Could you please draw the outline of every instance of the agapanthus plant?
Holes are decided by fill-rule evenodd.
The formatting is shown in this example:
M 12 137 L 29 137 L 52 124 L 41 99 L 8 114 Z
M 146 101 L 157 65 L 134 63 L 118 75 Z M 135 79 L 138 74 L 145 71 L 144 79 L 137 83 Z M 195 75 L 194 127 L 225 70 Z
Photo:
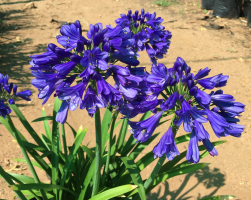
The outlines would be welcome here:
M 210 71 L 208 68 L 202 69 L 196 74 L 191 73 L 191 69 L 182 58 L 178 57 L 173 67 L 169 68 L 158 61 L 167 53 L 172 35 L 162 24 L 163 19 L 143 10 L 133 13 L 130 9 L 127 14 L 121 14 L 121 17 L 115 20 L 117 26 L 108 25 L 104 27 L 101 23 L 91 24 L 86 35 L 83 35 L 80 22 L 63 25 L 57 38 L 58 45 L 50 43 L 45 52 L 39 55 L 32 55 L 30 63 L 33 77 L 32 83 L 38 90 L 38 97 L 45 104 L 51 96 L 55 97 L 53 116 L 46 116 L 44 108 L 42 112 L 42 117 L 33 121 L 43 121 L 45 132 L 41 138 L 33 129 L 14 103 L 13 97 L 17 96 L 29 101 L 30 91 L 17 92 L 17 88 L 12 84 L 8 84 L 8 76 L 0 76 L 1 99 L 0 104 L 0 120 L 18 142 L 27 163 L 34 177 L 18 176 L 7 173 L 0 166 L 0 174 L 14 190 L 20 199 L 27 200 L 21 191 L 25 189 L 28 198 L 61 200 L 66 199 L 89 199 L 93 200 L 120 199 L 124 193 L 127 199 L 146 200 L 146 194 L 157 185 L 171 177 L 191 172 L 205 167 L 208 163 L 197 163 L 203 157 L 209 154 L 213 156 L 218 155 L 215 146 L 226 141 L 211 142 L 209 134 L 204 127 L 205 123 L 209 122 L 217 137 L 233 136 L 240 137 L 245 126 L 237 124 L 237 118 L 244 110 L 245 105 L 234 100 L 233 96 L 224 93 L 220 88 L 225 86 L 229 77 L 221 74 L 206 79 Z M 74 112 L 77 108 L 86 109 L 90 117 L 94 117 L 95 123 L 96 147 L 90 148 L 81 144 L 85 136 L 87 129 L 81 128 L 77 131 L 70 126 L 75 138 L 72 146 L 68 146 L 64 127 L 69 110 Z M 157 127 L 166 121 L 172 114 L 171 123 L 156 146 L 139 160 L 135 160 L 145 147 L 159 135 L 154 133 Z M 15 127 L 8 115 L 11 111 L 9 107 L 3 103 L 7 102 L 37 144 L 29 143 L 25 138 Z M 33 157 L 37 166 L 44 170 L 51 180 L 51 184 L 41 183 L 30 159 L 28 153 Z M 146 71 L 145 67 L 139 67 L 139 53 L 145 50 L 152 64 L 151 73 Z M 157 158 L 158 162 L 151 174 L 146 180 L 142 180 L 140 172 Z M 180 152 L 176 144 L 189 141 L 187 152 Z M 188 134 L 177 137 L 177 132 L 182 123 L 184 129 Z M 122 123 L 119 133 L 113 136 L 114 130 L 121 121 Z M 107 108 L 101 123 L 100 108 Z M 141 121 L 135 122 L 132 118 L 142 113 Z M 131 134 L 128 140 L 125 139 L 129 125 Z M 119 111 L 122 115 L 122 119 L 116 123 Z M 47 120 L 53 120 L 51 130 Z M 169 162 L 163 165 L 166 156 Z M 179 163 L 186 156 L 187 161 Z M 59 138 L 60 132 L 62 136 L 62 144 Z M 201 150 L 207 150 L 200 155 Z M 61 125 L 61 130 L 59 130 L 59 121 Z M 206 90 L 215 90 L 210 92 Z

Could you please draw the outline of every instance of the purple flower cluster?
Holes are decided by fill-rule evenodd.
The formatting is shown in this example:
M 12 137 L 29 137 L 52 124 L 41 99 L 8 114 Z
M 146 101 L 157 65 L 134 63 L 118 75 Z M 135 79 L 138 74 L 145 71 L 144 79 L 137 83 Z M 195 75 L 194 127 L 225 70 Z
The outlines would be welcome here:
M 192 133 L 187 152 L 187 161 L 195 163 L 199 162 L 199 153 L 198 142 L 202 142 L 209 153 L 213 156 L 218 155 L 217 151 L 209 140 L 210 137 L 203 124 L 209 122 L 216 136 L 220 138 L 230 135 L 236 137 L 240 137 L 245 127 L 236 123 L 240 121 L 235 117 L 240 115 L 244 110 L 245 105 L 235 101 L 232 95 L 224 94 L 222 90 L 216 90 L 208 94 L 203 90 L 217 88 L 225 86 L 229 77 L 221 74 L 209 78 L 205 78 L 210 72 L 209 68 L 202 69 L 195 75 L 191 73 L 191 69 L 182 58 L 178 57 L 172 68 L 167 69 L 163 64 L 153 65 L 151 69 L 151 74 L 147 74 L 144 78 L 151 93 L 146 94 L 144 97 L 148 103 L 142 103 L 149 106 L 144 106 L 144 112 L 155 109 L 159 105 L 158 112 L 147 120 L 136 122 L 129 122 L 132 128 L 131 132 L 138 142 L 144 142 L 149 139 L 159 123 L 161 117 L 172 114 L 175 115 L 172 126 L 168 130 L 162 137 L 153 150 L 155 157 L 160 157 L 165 154 L 168 159 L 172 160 L 175 154 L 180 155 L 174 140 L 176 132 L 172 132 L 172 128 L 178 128 L 183 122 L 183 128 L 188 133 Z M 125 104 L 121 108 L 121 112 L 128 116 L 136 116 L 135 113 L 140 113 L 137 105 L 128 102 L 127 107 L 131 107 L 125 111 Z M 153 102 L 155 102 L 153 107 Z
M 171 36 L 170 32 L 164 30 L 164 27 L 160 25 L 163 20 L 156 17 L 156 13 L 152 14 L 146 13 L 142 10 L 142 17 L 138 14 L 136 18 L 132 16 L 137 21 L 142 21 L 137 30 L 130 25 L 131 19 L 128 13 L 128 23 L 118 19 L 119 23 L 114 27 L 108 25 L 104 28 L 102 24 L 98 23 L 94 25 L 91 24 L 87 33 L 86 37 L 83 36 L 80 22 L 76 21 L 75 23 L 63 25 L 60 30 L 60 35 L 57 36 L 57 41 L 62 47 L 53 44 L 49 44 L 45 53 L 29 56 L 33 59 L 30 62 L 32 74 L 35 78 L 31 82 L 39 91 L 38 97 L 43 100 L 43 105 L 47 102 L 51 95 L 57 96 L 63 102 L 57 116 L 57 121 L 61 123 L 66 122 L 68 110 L 74 111 L 79 105 L 81 110 L 85 108 L 92 117 L 98 108 L 110 106 L 123 106 L 124 100 L 129 101 L 135 100 L 140 91 L 139 87 L 144 85 L 144 68 L 132 68 L 139 65 L 138 56 L 137 52 L 141 50 L 138 46 L 140 42 L 138 38 L 140 34 L 146 34 L 144 41 L 144 46 L 149 50 L 151 44 L 154 52 L 154 59 L 166 53 L 169 46 Z M 106 81 L 111 76 L 114 80 L 116 85 L 112 86 Z M 126 68 L 115 64 L 119 61 L 126 64 Z
M 166 28 L 160 24 L 164 21 L 159 17 L 156 18 L 156 13 L 150 14 L 148 11 L 146 14 L 144 9 L 142 9 L 140 14 L 137 10 L 134 15 L 130 9 L 127 14 L 121 14 L 121 18 L 115 20 L 116 24 L 125 27 L 130 28 L 134 34 L 132 38 L 136 41 L 133 46 L 135 50 L 140 51 L 146 50 L 148 55 L 152 62 L 156 64 L 157 59 L 162 59 L 164 54 L 166 54 L 170 44 L 170 40 L 172 36 L 171 32 L 164 29 Z
M 8 75 L 4 76 L 4 75 L 0 73 L 0 116 L 2 116 L 4 118 L 11 113 L 11 109 L 6 105 L 3 103 L 8 102 L 9 104 L 13 104 L 15 103 L 14 99 L 17 97 L 19 97 L 27 101 L 28 101 L 32 100 L 29 98 L 32 94 L 30 90 L 28 90 L 22 91 L 17 93 L 17 85 L 13 85 L 13 83 L 8 83 L 9 79 L 9 77 Z

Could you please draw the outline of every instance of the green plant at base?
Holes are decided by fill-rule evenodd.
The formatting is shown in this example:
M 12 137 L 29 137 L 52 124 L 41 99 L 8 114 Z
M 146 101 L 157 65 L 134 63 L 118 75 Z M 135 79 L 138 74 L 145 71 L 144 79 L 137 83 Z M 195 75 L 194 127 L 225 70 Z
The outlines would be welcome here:
M 44 133 L 41 139 L 28 122 L 19 110 L 16 105 L 10 105 L 16 114 L 35 141 L 34 144 L 27 141 L 23 135 L 16 129 L 9 116 L 5 118 L 0 117 L 2 123 L 17 140 L 18 144 L 22 147 L 24 151 L 30 155 L 35 161 L 30 162 L 28 157 L 24 155 L 25 159 L 15 159 L 18 161 L 27 163 L 30 166 L 35 166 L 45 171 L 48 176 L 52 178 L 52 184 L 46 184 L 38 181 L 38 177 L 30 177 L 16 174 L 8 173 L 0 169 L 0 174 L 7 182 L 16 193 L 17 196 L 22 200 L 42 197 L 44 199 L 64 200 L 73 199 L 79 200 L 88 199 L 95 200 L 97 199 L 104 200 L 108 198 L 121 199 L 121 195 L 127 199 L 137 200 L 141 199 L 145 200 L 148 193 L 160 183 L 167 180 L 172 177 L 189 173 L 209 165 L 205 163 L 191 164 L 186 161 L 180 162 L 186 156 L 186 151 L 177 156 L 171 161 L 164 164 L 165 157 L 159 158 L 149 178 L 143 179 L 139 173 L 155 160 L 152 151 L 148 153 L 136 162 L 135 160 L 138 156 L 158 135 L 158 133 L 153 135 L 146 143 L 137 143 L 131 134 L 128 140 L 124 140 L 128 130 L 127 119 L 117 120 L 118 115 L 117 111 L 107 109 L 101 122 L 101 117 L 96 112 L 95 119 L 96 135 L 102 134 L 97 142 L 100 147 L 98 152 L 96 147 L 92 148 L 82 144 L 88 129 L 80 127 L 77 132 L 67 123 L 73 133 L 75 140 L 72 146 L 66 146 L 67 139 L 61 143 L 58 139 L 60 132 L 65 138 L 64 128 L 59 127 L 53 116 L 46 116 L 44 108 L 42 111 L 42 117 L 34 120 L 33 122 L 42 122 L 44 127 Z M 181 144 L 190 140 L 190 134 L 175 138 L 176 144 Z M 206 150 L 204 146 L 200 146 L 199 150 L 204 152 L 200 155 L 201 159 L 209 154 Z M 59 102 L 56 98 L 53 113 L 57 113 Z M 149 118 L 151 112 L 149 111 L 142 116 L 141 121 Z M 227 141 L 225 141 L 213 142 L 214 147 Z M 52 131 L 48 125 L 48 120 L 52 120 Z M 117 126 L 122 123 L 122 126 L 118 132 Z M 51 164 L 46 164 L 45 159 L 48 159 Z M 108 141 L 108 148 L 106 151 L 106 145 Z M 120 134 L 115 135 L 115 131 Z M 103 173 L 100 169 L 104 169 Z

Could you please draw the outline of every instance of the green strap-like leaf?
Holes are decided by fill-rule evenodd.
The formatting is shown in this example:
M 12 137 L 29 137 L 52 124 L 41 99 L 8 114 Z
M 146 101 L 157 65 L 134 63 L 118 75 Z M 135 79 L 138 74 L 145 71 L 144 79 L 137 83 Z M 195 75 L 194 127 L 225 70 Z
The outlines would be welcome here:
M 112 183 L 116 183 L 118 180 L 118 175 L 115 168 L 115 162 L 114 162 L 110 164 L 109 165 L 109 170 L 108 171 L 112 181 L 114 182 Z
M 130 191 L 131 191 L 138 187 L 134 185 L 125 185 L 117 187 L 116 187 L 105 191 L 95 196 L 88 200 L 106 200 L 114 198 L 112 197 L 117 197 Z
M 41 138 L 48 151 L 51 151 L 51 141 L 43 134 L 41 134 Z
M 43 169 L 43 167 L 41 167 L 41 165 L 34 161 L 31 161 L 32 165 L 37 167 L 41 169 Z M 26 160 L 24 159 L 12 159 L 15 161 L 26 163 Z M 50 166 L 52 165 L 47 165 Z
M 14 183 L 8 174 L 8 172 L 7 174 L 1 166 L 0 167 L 0 175 L 2 176 L 9 186 L 13 186 L 15 185 Z M 16 194 L 20 199 L 21 200 L 26 200 L 25 196 L 21 193 L 23 192 L 18 191 L 14 191 Z
M 26 184 L 32 183 L 36 183 L 35 182 L 34 178 L 28 176 L 12 173 L 8 173 L 8 174 L 22 182 Z
M 29 133 L 39 146 L 45 147 L 45 146 L 42 141 L 38 134 L 35 131 L 31 126 L 29 123 L 20 111 L 16 105 L 17 104 L 9 104 L 10 108 L 14 111 L 20 121 Z
M 163 157 L 159 158 L 157 163 L 151 174 L 148 178 L 144 183 L 144 189 L 147 190 L 151 185 L 154 179 L 158 173 L 166 158 L 164 157 L 166 156 L 161 156 Z M 139 194 L 136 194 L 133 198 L 133 200 L 139 200 Z
M 112 117 L 112 111 L 108 108 L 107 107 L 104 115 L 104 116 L 102 120 L 101 128 L 102 134 L 102 156 L 105 149 L 105 144 L 108 138 L 108 136 L 107 138 L 109 128 L 111 123 Z
M 78 149 L 84 138 L 87 130 L 87 128 L 83 130 L 82 131 L 82 126 L 81 126 L 78 132 L 75 140 L 72 147 L 71 147 L 69 155 L 68 154 L 66 162 L 63 169 L 62 179 L 61 177 L 60 185 L 63 186 L 65 182 L 67 176 L 69 175 L 70 171 L 70 167 L 72 162 L 74 158 L 74 156 L 76 156 Z
M 159 173 L 166 172 L 172 170 L 173 167 L 181 160 L 186 156 L 186 152 L 188 151 L 186 151 L 182 152 L 179 156 L 176 156 L 170 163 L 170 161 L 163 165 L 162 168 L 161 168 Z M 224 140 L 220 141 L 213 142 L 211 143 L 215 146 L 222 144 L 226 142 L 227 141 Z M 205 145 L 200 145 L 199 147 L 199 151 L 201 151 L 206 150 L 204 146 Z
M 26 197 L 27 199 L 28 200 L 32 199 L 33 200 L 35 196 L 34 195 L 38 196 L 38 198 L 36 199 L 41 200 L 40 196 L 41 196 L 40 192 L 34 191 L 36 190 L 31 191 L 30 189 L 30 191 L 26 190 L 23 190 L 22 193 L 28 197 Z M 47 192 L 46 195 L 48 199 L 53 199 L 54 196 Z
M 48 122 L 48 120 L 43 120 L 43 124 L 45 132 L 47 137 L 50 142 L 52 141 L 52 135 Z M 44 107 L 43 106 L 42 113 L 42 117 L 46 117 L 46 115 Z
M 172 177 L 180 175 L 189 173 L 203 168 L 209 165 L 209 163 L 197 163 L 199 164 L 194 164 L 189 166 L 169 172 L 165 172 L 157 175 L 154 180 L 150 187 L 146 191 L 147 194 L 156 186 L 160 183 L 167 180 L 168 179 Z
M 108 151 L 107 153 L 105 166 L 102 177 L 102 186 L 106 185 L 105 184 L 109 169 L 111 154 L 112 139 L 114 130 L 115 127 L 114 127 L 118 114 L 117 110 L 113 115 L 112 118 L 111 130 L 110 131 L 108 135 L 109 136 L 108 145 Z M 102 163 L 101 166 L 103 166 Z
M 188 134 L 184 135 L 183 135 L 176 138 L 175 139 L 175 143 L 177 144 L 185 142 L 190 140 L 191 133 Z
M 40 183 L 40 181 L 34 168 L 34 167 L 31 162 L 30 157 L 29 157 L 26 149 L 24 145 L 23 144 L 22 140 L 19 136 L 19 132 L 18 134 L 17 130 L 14 125 L 9 115 L 7 115 L 6 118 L 7 121 L 8 119 L 8 123 L 10 127 L 13 134 L 13 135 L 17 141 L 18 144 L 24 157 L 29 168 L 36 183 Z M 40 190 L 41 193 L 44 199 L 45 200 L 47 200 L 47 198 L 45 194 L 44 190 Z
M 155 138 L 160 134 L 158 133 L 154 135 L 144 143 L 138 143 L 133 150 L 129 156 L 131 158 L 134 160 Z M 116 184 L 120 185 L 122 183 L 129 183 L 124 181 L 130 181 L 130 177 L 128 173 L 129 172 L 124 173 L 126 169 L 125 165 L 123 165 L 119 168 L 119 172 L 118 177 L 120 177 L 117 183 Z M 152 156 L 152 158 L 147 159 L 147 163 L 149 164 L 154 160 L 154 156 Z M 149 152 L 147 155 L 150 157 L 150 155 L 154 155 Z M 140 168 L 140 172 L 142 170 L 144 170 Z M 139 164 L 136 165 L 139 166 Z M 141 165 L 144 166 L 144 164 Z
M 85 196 L 86 192 L 86 191 L 91 180 L 94 174 L 95 168 L 95 161 L 96 163 L 95 158 L 91 165 L 85 178 L 83 184 L 78 200 L 83 200 Z
M 145 168 L 155 160 L 154 157 L 154 155 L 152 151 L 151 151 L 145 155 L 140 159 L 136 162 L 137 165 L 140 171 L 141 171 Z
M 128 124 L 128 120 L 127 119 L 123 119 L 123 121 L 119 134 L 118 139 L 116 145 L 117 143 L 117 148 L 119 153 L 121 149 L 124 141 L 125 139 L 126 134 L 129 126 Z
M 54 103 L 53 112 L 53 116 L 52 133 L 52 154 L 51 158 L 52 170 L 52 184 L 57 185 L 58 181 L 58 175 L 59 151 L 59 124 L 56 120 L 56 116 L 59 109 L 59 100 L 60 99 L 56 98 Z M 58 200 L 57 191 L 55 187 L 53 191 L 54 192 L 56 199 L 57 200 Z
M 45 117 L 41 117 L 34 120 L 31 122 L 38 122 L 48 120 L 53 120 L 53 117 L 51 116 L 43 116 Z
M 52 174 L 51 170 L 50 165 L 47 164 L 34 149 L 27 147 L 26 148 L 26 149 L 28 152 L 35 160 L 42 168 L 51 178 L 51 172 Z
M 171 171 L 176 170 L 182 168 L 186 166 L 192 165 L 194 163 L 190 163 L 186 160 L 187 161 L 184 161 L 181 163 L 172 168 Z M 200 159 L 204 158 L 205 156 L 209 155 L 209 152 L 208 151 L 204 151 L 200 156 Z
M 121 157 L 122 162 L 124 163 L 126 167 L 129 172 L 133 182 L 134 182 L 135 185 L 140 186 L 137 189 L 139 194 L 141 198 L 141 200 L 146 200 L 146 195 L 142 179 L 140 173 L 140 172 L 137 166 L 134 162 L 130 157 Z
M 70 190 L 64 187 L 58 185 L 50 184 L 25 184 L 21 185 L 13 185 L 12 188 L 14 191 L 27 190 L 39 190 L 43 189 L 48 190 L 55 190 L 53 189 L 60 190 L 64 190 L 70 193 L 76 197 L 77 197 L 77 194 Z
M 81 145 L 81 149 L 82 148 L 85 153 L 86 151 L 86 153 L 93 161 L 95 158 L 95 153 L 90 149 L 86 146 L 85 145 Z

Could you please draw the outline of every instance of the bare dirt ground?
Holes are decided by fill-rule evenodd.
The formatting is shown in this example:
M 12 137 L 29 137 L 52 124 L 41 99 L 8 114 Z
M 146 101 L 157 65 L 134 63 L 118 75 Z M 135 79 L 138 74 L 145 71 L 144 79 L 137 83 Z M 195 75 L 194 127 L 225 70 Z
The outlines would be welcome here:
M 29 122 L 41 116 L 42 101 L 37 98 L 37 91 L 29 84 L 32 78 L 29 68 L 29 55 L 43 53 L 48 43 L 56 43 L 56 36 L 61 25 L 67 22 L 73 22 L 78 19 L 81 23 L 84 31 L 88 29 L 89 24 L 99 23 L 115 25 L 114 21 L 122 13 L 127 13 L 128 9 L 139 10 L 143 8 L 151 13 L 155 12 L 164 19 L 164 26 L 173 33 L 169 52 L 162 61 L 167 67 L 171 67 L 178 56 L 183 57 L 194 72 L 206 67 L 212 68 L 210 76 L 222 73 L 230 76 L 228 84 L 223 91 L 232 95 L 239 101 L 247 105 L 241 121 L 246 127 L 241 138 L 227 137 L 228 143 L 218 146 L 219 157 L 206 157 L 200 162 L 211 163 L 208 167 L 191 174 L 175 177 L 157 187 L 148 195 L 148 199 L 169 199 L 173 200 L 198 199 L 208 196 L 228 194 L 235 195 L 236 199 L 247 200 L 251 197 L 251 149 L 250 145 L 251 139 L 250 131 L 251 117 L 250 75 L 251 59 L 251 31 L 241 19 L 225 19 L 197 20 L 206 16 L 200 8 L 200 0 L 179 0 L 177 4 L 166 7 L 157 7 L 152 0 L 71 0 L 57 0 L 33 1 L 36 8 L 27 9 L 28 0 L 0 0 L 0 73 L 9 74 L 13 82 L 23 89 L 31 89 L 34 94 L 31 101 L 28 105 L 22 101 L 16 102 Z M 14 162 L 13 158 L 22 158 L 21 152 L 11 136 L 0 123 L 0 165 L 9 172 L 15 173 L 30 174 L 25 164 Z M 68 121 L 76 129 L 81 125 L 90 127 L 84 143 L 90 142 L 94 144 L 93 118 L 88 117 L 86 111 L 77 110 L 69 114 Z M 14 193 L 9 189 L 4 181 L 0 178 L 0 199 L 13 199 Z M 150 72 L 150 65 L 149 58 L 143 54 L 140 58 L 141 65 L 146 67 Z M 19 123 L 15 116 L 11 114 L 18 129 L 30 140 L 25 128 Z M 44 106 L 49 115 L 53 105 L 53 97 Z M 42 123 L 33 123 L 34 129 L 39 133 L 43 133 Z M 151 164 L 142 174 L 143 178 L 149 175 L 153 167 Z M 152 149 L 157 144 L 159 137 L 148 148 L 143 151 L 142 155 Z M 160 131 L 164 133 L 169 125 L 168 123 L 158 128 L 156 132 Z M 213 141 L 217 139 L 209 126 L 206 127 Z M 72 143 L 72 133 L 67 129 L 68 144 Z M 38 172 L 42 181 L 49 182 L 44 173 Z M 178 146 L 180 152 L 186 149 L 187 144 Z M 221 29 L 214 29 L 210 23 L 220 25 Z M 179 135 L 184 134 L 183 130 L 179 130 Z

